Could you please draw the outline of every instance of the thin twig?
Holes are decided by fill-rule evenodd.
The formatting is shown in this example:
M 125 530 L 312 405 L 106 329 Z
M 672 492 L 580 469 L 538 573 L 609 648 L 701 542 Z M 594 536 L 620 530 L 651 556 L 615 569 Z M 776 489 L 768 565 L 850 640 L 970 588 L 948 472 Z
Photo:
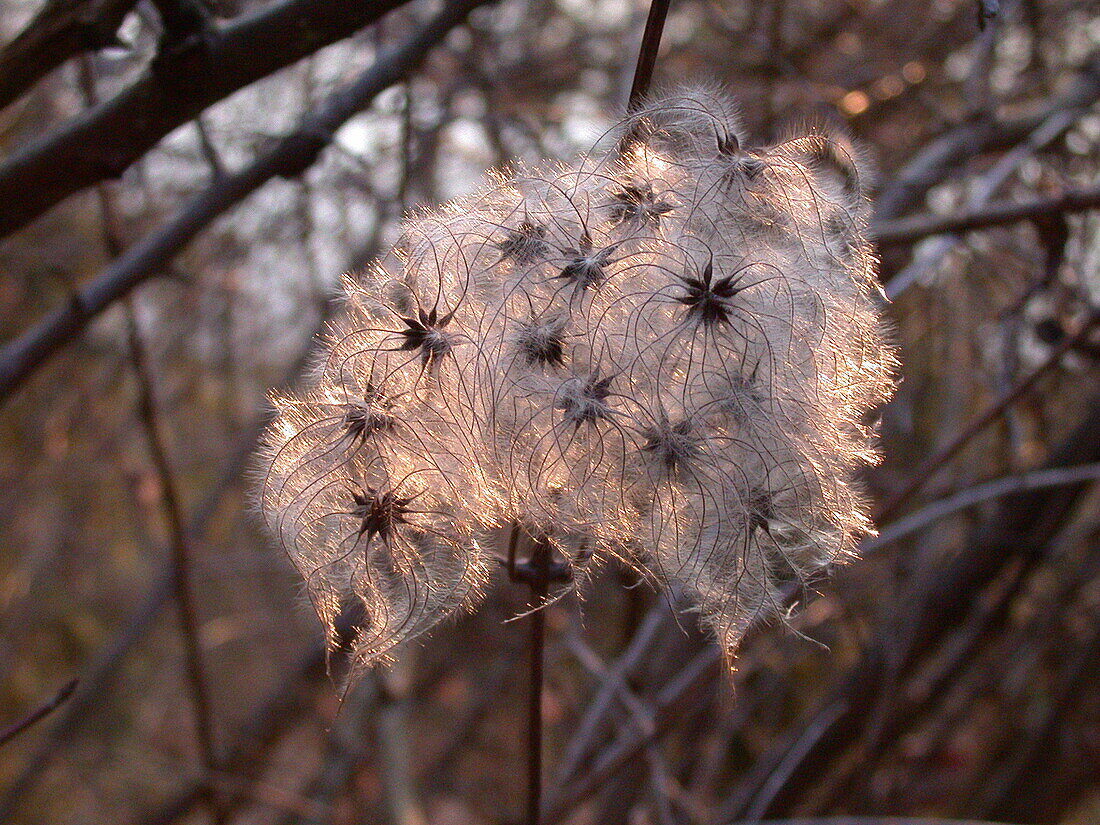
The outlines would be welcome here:
M 545 635 L 545 612 L 541 607 L 541 603 L 547 595 L 546 580 L 540 577 L 539 584 L 531 584 L 531 605 L 533 609 L 530 618 L 530 671 L 528 716 L 529 720 L 527 822 L 531 825 L 539 825 L 540 817 L 542 777 L 542 708 Z
M 889 674 L 915 670 L 941 649 L 952 630 L 966 623 L 974 600 L 959 595 L 988 592 L 989 585 L 1000 583 L 998 605 L 1004 606 L 1003 596 L 1019 583 L 1024 559 L 1031 565 L 1048 556 L 1061 527 L 1070 516 L 1081 493 L 1080 485 L 1073 485 L 1064 491 L 1021 492 L 1014 495 L 972 531 L 966 547 L 947 564 L 938 564 L 919 580 L 919 605 L 899 607 L 898 599 L 889 599 L 874 639 L 865 646 L 856 664 L 846 669 L 815 710 L 807 714 L 769 749 L 718 808 L 719 816 L 730 821 L 743 815 L 745 800 L 754 796 L 805 729 L 812 724 L 840 699 L 846 702 L 850 712 L 801 761 L 780 794 L 784 806 L 794 805 L 812 780 L 834 772 L 842 757 L 867 730 L 867 722 L 888 685 L 899 683 Z M 1050 468 L 1100 460 L 1100 403 L 1094 401 L 1089 414 L 1051 454 L 1045 465 Z M 884 616 L 902 612 L 904 638 L 899 643 Z M 991 615 L 987 610 L 982 620 L 988 622 Z
M 576 631 L 569 634 L 565 641 L 567 647 L 584 669 L 603 683 L 610 683 L 613 687 L 614 695 L 626 710 L 640 733 L 650 737 L 656 729 L 653 711 L 642 698 L 637 695 L 622 677 L 615 675 Z
M 229 816 L 249 800 L 248 789 L 255 780 L 262 775 L 277 744 L 303 713 L 308 703 L 308 688 L 323 680 L 333 664 L 346 663 L 347 650 L 345 645 L 338 646 L 330 657 L 326 655 L 325 646 L 317 639 L 302 653 L 290 676 L 273 689 L 229 740 L 222 773 L 240 778 L 239 790 L 225 800 L 224 807 Z M 139 821 L 144 825 L 169 825 L 187 816 L 202 800 L 207 777 L 188 782 L 172 799 Z M 352 612 L 344 612 L 336 620 L 339 637 L 345 641 L 350 638 L 357 616 Z
M 1100 187 L 1067 192 L 1055 197 L 1038 199 L 1022 203 L 998 202 L 984 207 L 947 216 L 918 215 L 892 220 L 884 220 L 871 225 L 871 236 L 881 246 L 902 245 L 911 244 L 933 235 L 961 233 L 1039 219 L 1054 215 L 1069 214 L 1100 209 Z
M 72 695 L 78 684 L 78 679 L 74 678 L 69 681 L 50 698 L 22 719 L 10 725 L 0 733 L 0 746 L 2 746 L 35 724 L 58 708 Z
M 791 774 L 807 753 L 844 715 L 847 709 L 843 702 L 838 702 L 816 717 L 813 724 L 802 731 L 800 737 L 748 806 L 748 810 L 745 818 L 750 821 L 758 821 L 766 814 L 776 795 L 788 781 Z
M 214 743 L 212 706 L 207 688 L 199 627 L 191 581 L 191 561 L 195 553 L 185 527 L 178 492 L 167 454 L 154 395 L 153 381 L 146 352 L 131 301 L 125 303 L 130 355 L 139 390 L 139 412 L 148 449 L 160 484 L 162 508 L 168 524 L 173 570 L 173 590 L 178 609 L 184 646 L 186 675 L 194 711 L 196 732 L 203 768 L 209 777 L 218 770 L 218 760 Z M 211 795 L 210 803 L 216 822 L 224 821 L 217 800 Z
M 328 732 L 321 770 L 301 795 L 310 808 L 319 811 L 312 817 L 305 811 L 286 811 L 278 821 L 280 825 L 296 825 L 304 821 L 331 822 L 333 804 L 338 794 L 345 790 L 355 777 L 368 746 L 367 738 L 363 735 L 370 725 L 370 717 L 377 712 L 380 692 L 378 674 L 371 674 L 351 689 L 340 704 L 339 711 Z
M 1087 338 L 1100 321 L 1100 312 L 1093 312 L 1073 335 L 1067 336 L 1031 374 L 991 404 L 953 439 L 930 456 L 913 471 L 909 482 L 883 505 L 876 518 L 879 523 L 887 521 L 903 507 L 911 497 L 922 489 L 935 473 L 959 453 L 968 443 L 1001 415 L 1004 411 L 1032 389 L 1039 379 L 1057 365 L 1065 354 Z
M 1053 694 L 1040 720 L 1026 736 L 1022 736 L 1013 752 L 998 761 L 974 801 L 973 808 L 980 815 L 998 815 L 1011 802 L 1020 789 L 1022 780 L 1029 768 L 1040 762 L 1044 766 L 1036 772 L 1042 777 L 1046 772 L 1043 760 L 1044 750 L 1056 747 L 1055 741 L 1061 732 L 1058 724 L 1095 682 L 1095 676 L 1100 664 L 1100 637 L 1095 621 L 1084 624 L 1090 628 L 1088 638 L 1070 658 L 1066 650 L 1059 648 L 1058 659 L 1069 659 L 1054 685 Z

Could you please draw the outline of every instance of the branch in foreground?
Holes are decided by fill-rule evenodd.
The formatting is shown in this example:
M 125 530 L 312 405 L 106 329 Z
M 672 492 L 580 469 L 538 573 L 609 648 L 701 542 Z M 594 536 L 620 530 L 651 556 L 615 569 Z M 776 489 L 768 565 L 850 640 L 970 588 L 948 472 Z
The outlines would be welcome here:
M 274 177 L 297 177 L 314 163 L 340 126 L 368 105 L 375 96 L 403 78 L 422 61 L 430 49 L 473 10 L 489 0 L 455 0 L 399 48 L 382 57 L 351 84 L 336 91 L 303 117 L 298 127 L 243 170 L 214 182 L 189 200 L 164 225 L 133 246 L 96 277 L 76 292 L 70 301 L 50 314 L 0 352 L 0 401 L 7 397 L 42 363 L 85 328 L 89 321 L 144 281 L 154 276 L 205 227 Z
M 136 4 L 136 0 L 49 0 L 19 34 L 0 51 L 0 110 L 9 105 L 40 79 L 72 57 L 84 51 L 105 47 L 114 41 L 116 32 L 126 14 Z
M 101 181 L 117 177 L 169 133 L 228 95 L 349 35 L 403 4 L 407 0 L 374 0 L 370 3 L 341 0 L 282 0 L 272 6 L 235 21 L 207 37 L 194 39 L 188 48 L 158 56 L 130 86 L 114 98 L 77 117 L 14 154 L 0 168 L 0 237 L 10 234 L 72 194 Z
M 1076 213 L 1100 209 L 1100 186 L 1091 189 L 1066 191 L 1061 196 L 1039 199 L 1023 203 L 997 202 L 983 208 L 948 216 L 919 215 L 898 219 L 881 221 L 872 225 L 871 232 L 873 238 L 881 246 L 911 244 L 930 236 L 966 232 L 1044 218 L 1055 215 Z

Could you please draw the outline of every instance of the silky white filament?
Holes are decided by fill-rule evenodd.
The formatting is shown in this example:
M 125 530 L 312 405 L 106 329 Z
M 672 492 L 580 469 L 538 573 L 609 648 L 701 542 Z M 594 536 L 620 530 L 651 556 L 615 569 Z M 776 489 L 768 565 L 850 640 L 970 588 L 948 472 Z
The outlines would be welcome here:
M 759 150 L 747 149 L 731 103 L 719 90 L 683 87 L 653 99 L 619 126 L 611 146 L 574 164 L 495 173 L 480 193 L 409 219 L 397 246 L 369 272 L 345 279 L 346 306 L 328 333 L 322 358 L 306 390 L 273 398 L 279 415 L 267 432 L 261 504 L 268 523 L 301 573 L 334 642 L 337 613 L 353 600 L 362 603 L 365 617 L 353 644 L 360 665 L 382 661 L 401 643 L 480 598 L 502 535 L 514 529 L 553 546 L 579 576 L 600 559 L 619 558 L 658 580 L 682 584 L 729 654 L 753 619 L 773 612 L 778 588 L 844 557 L 869 524 L 851 478 L 856 465 L 877 459 L 864 418 L 891 393 L 894 357 L 876 310 L 875 258 L 865 238 L 866 205 L 850 146 L 819 128 Z

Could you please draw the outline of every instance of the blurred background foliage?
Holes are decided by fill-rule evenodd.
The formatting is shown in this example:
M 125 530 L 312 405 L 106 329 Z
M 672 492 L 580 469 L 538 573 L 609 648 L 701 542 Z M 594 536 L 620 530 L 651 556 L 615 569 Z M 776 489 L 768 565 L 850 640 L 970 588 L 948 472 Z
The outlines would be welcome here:
M 760 143 L 809 117 L 847 125 L 874 179 L 875 223 L 903 362 L 900 393 L 881 414 L 885 463 L 866 479 L 885 533 L 819 593 L 806 594 L 788 620 L 752 632 L 731 680 L 690 617 L 675 619 L 660 597 L 614 569 L 551 612 L 547 693 L 547 822 L 720 823 L 780 817 L 883 814 L 1048 823 L 1100 823 L 1100 571 L 1098 545 L 1100 219 L 1086 208 L 1039 208 L 1032 217 L 957 235 L 921 236 L 930 219 L 1093 192 L 1100 167 L 1100 14 L 1089 0 L 1004 0 L 981 30 L 974 0 L 676 0 L 667 23 L 656 82 L 708 78 L 734 88 L 748 132 Z M 484 823 L 517 820 L 523 795 L 524 632 L 510 619 L 525 599 L 502 578 L 484 609 L 413 644 L 398 666 L 341 695 L 338 657 L 327 675 L 319 631 L 287 563 L 263 535 L 252 509 L 250 452 L 266 415 L 265 392 L 299 375 L 340 280 L 394 242 L 403 212 L 469 192 L 488 168 L 519 159 L 570 158 L 608 129 L 626 98 L 647 5 L 637 0 L 498 0 L 440 37 L 425 60 L 342 125 L 305 172 L 291 167 L 200 230 L 181 253 L 150 268 L 130 297 L 145 374 L 136 371 L 125 306 L 116 301 L 4 398 L 0 413 L 0 726 L 20 720 L 73 677 L 81 680 L 69 702 L 0 748 L 0 820 L 13 822 Z M 129 248 L 174 219 L 196 193 L 219 186 L 295 130 L 301 117 L 405 42 L 442 7 L 416 0 L 252 84 L 218 97 L 112 179 L 82 189 L 0 239 L 0 364 L 16 342 Z M 43 146 L 98 101 L 111 101 L 160 65 L 159 83 L 192 83 L 187 64 L 164 63 L 232 21 L 305 0 L 217 0 L 205 25 L 173 41 L 172 14 L 197 8 L 191 1 L 0 0 L 0 82 L 18 35 L 75 8 L 83 25 L 118 14 L 121 24 L 18 93 L 0 112 L 0 182 L 27 147 Z M 178 498 L 213 752 L 196 745 L 194 692 L 179 621 L 168 482 Z M 1002 478 L 1000 494 L 955 510 L 937 503 Z M 109 155 L 130 125 L 79 151 Z M 167 475 L 149 452 L 152 430 L 167 455 Z M 142 414 L 142 385 L 153 395 L 153 415 Z M 900 517 L 923 519 L 899 537 Z

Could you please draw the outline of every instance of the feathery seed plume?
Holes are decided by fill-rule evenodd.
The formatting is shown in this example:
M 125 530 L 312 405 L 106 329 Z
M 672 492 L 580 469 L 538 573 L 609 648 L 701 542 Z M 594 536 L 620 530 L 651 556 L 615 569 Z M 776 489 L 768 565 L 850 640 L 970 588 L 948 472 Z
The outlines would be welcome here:
M 355 661 L 364 666 L 391 657 L 396 646 L 481 598 L 500 537 L 513 530 L 551 546 L 580 575 L 600 560 L 621 559 L 661 582 L 682 584 L 729 655 L 752 620 L 774 611 L 778 589 L 850 554 L 855 536 L 871 528 L 851 475 L 859 463 L 877 460 L 863 418 L 891 393 L 894 356 L 876 309 L 875 258 L 865 237 L 867 211 L 857 166 L 845 141 L 818 128 L 760 150 L 747 148 L 732 102 L 717 89 L 687 87 L 655 97 L 619 125 L 612 148 L 574 163 L 500 172 L 477 194 L 410 219 L 397 246 L 366 274 L 345 279 L 346 305 L 325 339 L 324 356 L 306 390 L 273 398 L 279 415 L 267 433 L 261 504 L 266 520 L 305 579 L 311 599 L 335 644 L 334 618 L 348 602 L 361 602 L 365 615 L 354 644 Z

